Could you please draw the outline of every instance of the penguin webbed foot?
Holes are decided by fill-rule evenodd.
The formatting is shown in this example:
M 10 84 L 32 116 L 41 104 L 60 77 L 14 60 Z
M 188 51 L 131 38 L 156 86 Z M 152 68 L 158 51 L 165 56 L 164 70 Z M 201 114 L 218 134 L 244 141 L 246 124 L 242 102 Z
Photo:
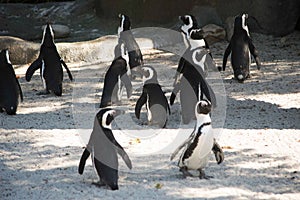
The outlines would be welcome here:
M 188 171 L 187 167 L 181 167 L 179 171 L 181 171 L 183 175 L 184 178 L 189 177 L 187 176 L 193 177 L 193 175 L 189 172 Z
M 204 171 L 205 170 L 199 169 L 198 168 L 199 174 L 199 179 L 209 179 L 214 177 L 212 176 L 207 176 Z
M 100 180 L 97 182 L 92 182 L 92 184 L 98 187 L 102 187 L 106 186 L 106 184 Z

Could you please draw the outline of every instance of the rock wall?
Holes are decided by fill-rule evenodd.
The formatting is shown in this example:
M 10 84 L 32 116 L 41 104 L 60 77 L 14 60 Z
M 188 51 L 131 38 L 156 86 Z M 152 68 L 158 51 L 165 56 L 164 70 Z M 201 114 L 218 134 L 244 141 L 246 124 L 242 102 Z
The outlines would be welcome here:
M 295 28 L 300 15 L 300 0 L 210 0 L 188 0 L 184 1 L 176 0 L 109 0 L 95 0 L 95 6 L 97 15 L 107 17 L 116 17 L 118 13 L 122 12 L 130 16 L 134 22 L 138 23 L 142 22 L 146 24 L 157 23 L 161 24 L 175 22 L 179 15 L 183 15 L 187 13 L 191 13 L 197 17 L 200 25 L 203 26 L 207 24 L 212 23 L 219 25 L 223 24 L 224 25 L 227 18 L 245 12 L 257 19 L 257 23 L 255 20 L 249 20 L 249 24 L 250 30 L 267 34 L 271 34 L 277 36 L 282 36 L 291 33 Z

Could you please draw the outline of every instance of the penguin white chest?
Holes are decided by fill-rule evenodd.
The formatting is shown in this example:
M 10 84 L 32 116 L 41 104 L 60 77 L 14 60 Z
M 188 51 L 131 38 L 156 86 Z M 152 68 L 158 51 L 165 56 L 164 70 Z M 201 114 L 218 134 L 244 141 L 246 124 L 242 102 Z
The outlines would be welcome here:
M 179 167 L 187 167 L 188 169 L 195 170 L 205 168 L 209 160 L 213 145 L 214 139 L 214 138 L 211 126 L 207 126 L 209 127 L 205 127 L 202 129 L 202 133 L 199 138 L 196 146 L 189 157 L 185 158 L 184 157 L 185 152 L 190 148 L 191 148 L 191 145 L 187 145 L 181 156 L 180 160 L 179 161 Z

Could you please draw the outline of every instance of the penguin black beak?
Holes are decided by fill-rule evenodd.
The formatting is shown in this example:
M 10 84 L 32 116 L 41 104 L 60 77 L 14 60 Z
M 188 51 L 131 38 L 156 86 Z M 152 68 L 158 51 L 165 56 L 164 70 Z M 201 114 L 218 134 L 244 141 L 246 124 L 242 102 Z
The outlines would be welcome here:
M 118 15 L 118 18 L 121 18 L 122 16 L 122 14 L 120 12 Z

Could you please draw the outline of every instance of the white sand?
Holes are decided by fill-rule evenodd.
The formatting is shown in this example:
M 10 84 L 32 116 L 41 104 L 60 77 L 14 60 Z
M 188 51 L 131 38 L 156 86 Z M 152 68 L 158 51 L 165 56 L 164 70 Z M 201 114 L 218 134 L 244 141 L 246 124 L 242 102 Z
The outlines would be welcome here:
M 98 180 L 89 158 L 83 176 L 77 173 L 78 163 L 93 122 L 93 115 L 100 101 L 101 85 L 98 80 L 103 80 L 103 73 L 108 64 L 68 63 L 77 81 L 72 83 L 65 77 L 63 97 L 45 96 L 35 95 L 42 87 L 42 83 L 37 72 L 30 83 L 25 82 L 24 74 L 28 66 L 17 66 L 16 73 L 21 75 L 21 83 L 25 98 L 18 110 L 18 115 L 14 116 L 0 115 L 0 199 L 169 199 L 300 199 L 300 69 L 300 33 L 296 32 L 282 39 L 257 34 L 253 35 L 254 43 L 259 51 L 263 65 L 261 71 L 257 71 L 254 63 L 251 69 L 252 78 L 241 84 L 232 79 L 232 71 L 229 66 L 222 74 L 227 96 L 227 107 L 225 124 L 222 133 L 218 132 L 217 138 L 225 153 L 225 160 L 221 165 L 217 165 L 212 154 L 211 160 L 205 172 L 215 178 L 206 181 L 193 178 L 183 179 L 176 165 L 176 161 L 169 162 L 169 152 L 176 147 L 173 136 L 180 130 L 188 136 L 194 124 L 181 126 L 178 99 L 172 109 L 172 114 L 166 129 L 162 130 L 138 125 L 133 113 L 134 106 L 142 85 L 138 81 L 134 81 L 134 92 L 131 100 L 124 100 L 120 107 L 126 110 L 126 114 L 118 119 L 114 127 L 120 129 L 115 132 L 115 136 L 125 148 L 133 162 L 133 171 L 127 170 L 121 159 L 120 164 L 119 191 L 111 191 L 91 185 Z M 179 56 L 145 49 L 145 61 L 157 69 L 160 82 L 166 92 L 170 92 Z M 221 66 L 223 53 L 228 42 L 221 42 L 211 46 L 216 63 Z M 91 109 L 88 113 L 79 114 L 81 108 Z M 161 150 L 171 143 L 171 148 L 165 151 Z M 136 142 L 135 138 L 140 138 L 140 143 Z M 146 120 L 145 113 L 141 119 Z M 80 69 L 82 73 L 75 73 Z

